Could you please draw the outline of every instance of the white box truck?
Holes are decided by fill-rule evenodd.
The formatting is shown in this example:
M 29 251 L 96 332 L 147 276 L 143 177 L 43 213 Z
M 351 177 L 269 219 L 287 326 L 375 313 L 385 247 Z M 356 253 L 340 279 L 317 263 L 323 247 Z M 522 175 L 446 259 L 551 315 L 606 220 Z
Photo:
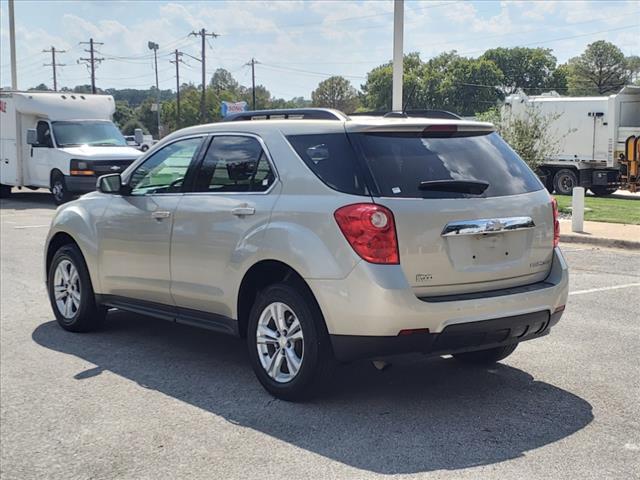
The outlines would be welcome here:
M 10 195 L 11 187 L 50 188 L 56 203 L 61 204 L 71 199 L 75 195 L 95 190 L 97 177 L 104 174 L 120 172 L 141 155 L 140 151 L 127 145 L 123 136 L 111 120 L 115 109 L 115 103 L 112 96 L 80 94 L 60 92 L 32 92 L 0 91 L 0 195 L 4 197 Z
M 530 108 L 534 108 L 551 120 L 548 133 L 559 142 L 559 153 L 543 160 L 540 173 L 549 191 L 567 195 L 571 194 L 573 187 L 580 186 L 590 189 L 595 195 L 608 195 L 619 189 L 627 189 L 634 192 L 640 188 L 640 178 L 638 174 L 640 158 L 640 86 L 626 86 L 617 94 L 598 97 L 571 97 L 561 96 L 554 92 L 537 96 L 528 96 L 521 92 L 508 96 L 502 111 L 503 119 L 510 115 L 526 115 Z

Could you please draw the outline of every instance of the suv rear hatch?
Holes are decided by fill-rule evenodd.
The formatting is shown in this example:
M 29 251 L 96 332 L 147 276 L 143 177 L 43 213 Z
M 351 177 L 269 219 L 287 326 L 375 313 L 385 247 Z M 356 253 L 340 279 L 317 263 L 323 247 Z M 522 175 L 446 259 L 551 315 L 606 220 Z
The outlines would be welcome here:
M 347 124 L 348 135 L 370 188 L 374 202 L 385 206 L 393 212 L 397 231 L 401 268 L 417 296 L 433 296 L 501 289 L 542 281 L 548 274 L 552 260 L 554 228 L 553 211 L 550 197 L 537 177 L 524 162 L 493 130 L 491 125 L 474 122 L 431 123 L 387 122 L 372 124 Z

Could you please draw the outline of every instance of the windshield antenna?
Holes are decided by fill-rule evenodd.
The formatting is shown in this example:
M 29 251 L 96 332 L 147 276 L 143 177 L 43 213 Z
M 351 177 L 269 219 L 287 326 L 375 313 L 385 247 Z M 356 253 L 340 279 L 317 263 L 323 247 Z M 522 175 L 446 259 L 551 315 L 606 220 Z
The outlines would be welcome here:
M 407 115 L 406 113 L 407 107 L 410 102 L 413 98 L 413 96 L 417 87 L 417 83 L 415 83 L 403 106 L 402 111 L 403 114 Z

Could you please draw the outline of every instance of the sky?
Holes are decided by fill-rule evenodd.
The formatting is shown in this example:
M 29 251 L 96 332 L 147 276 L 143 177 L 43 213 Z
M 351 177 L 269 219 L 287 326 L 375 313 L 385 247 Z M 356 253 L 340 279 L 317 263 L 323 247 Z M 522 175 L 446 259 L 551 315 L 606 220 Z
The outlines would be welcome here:
M 199 37 L 189 36 L 190 32 L 203 28 L 220 35 L 206 42 L 206 72 L 208 80 L 217 68 L 226 68 L 243 85 L 251 85 L 251 67 L 244 65 L 253 58 L 260 62 L 256 66 L 256 83 L 264 85 L 276 97 L 288 99 L 297 96 L 309 98 L 319 82 L 332 75 L 343 75 L 358 89 L 365 81 L 367 71 L 391 59 L 393 32 L 393 4 L 392 0 L 340 1 L 319 0 L 174 2 L 170 1 L 39 1 L 15 0 L 18 88 L 25 89 L 43 83 L 52 86 L 52 69 L 42 65 L 51 62 L 51 55 L 41 51 L 52 47 L 67 51 L 57 55 L 56 61 L 67 65 L 58 69 L 58 87 L 90 83 L 87 67 L 76 62 L 87 55 L 82 44 L 91 38 L 104 44 L 98 46 L 99 56 L 104 58 L 97 70 L 97 86 L 101 88 L 147 88 L 154 84 L 153 52 L 148 49 L 148 40 L 159 44 L 158 57 L 159 84 L 162 89 L 175 89 L 175 66 L 169 63 L 176 48 L 185 53 L 180 70 L 181 83 L 191 81 L 200 85 L 201 64 L 189 56 L 200 57 L 201 45 Z M 613 1 L 466 1 L 446 0 L 406 1 L 405 8 L 404 53 L 418 51 L 423 61 L 444 51 L 456 50 L 462 55 L 476 57 L 488 48 L 522 46 L 551 48 L 560 63 L 583 52 L 587 44 L 602 39 L 615 43 L 628 55 L 640 55 L 640 0 Z M 7 0 L 0 0 L 0 86 L 11 85 Z

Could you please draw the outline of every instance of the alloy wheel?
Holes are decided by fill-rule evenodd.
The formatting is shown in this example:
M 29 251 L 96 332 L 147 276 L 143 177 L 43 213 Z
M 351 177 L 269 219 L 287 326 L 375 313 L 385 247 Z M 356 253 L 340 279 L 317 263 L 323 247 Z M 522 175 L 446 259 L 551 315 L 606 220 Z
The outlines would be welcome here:
M 269 377 L 279 383 L 287 383 L 294 379 L 300 370 L 304 357 L 304 340 L 302 327 L 294 311 L 287 305 L 281 302 L 273 302 L 264 309 L 259 318 L 256 333 L 256 344 L 261 365 Z
M 80 308 L 81 294 L 80 278 L 77 270 L 75 266 L 71 261 L 65 259 L 59 262 L 55 270 L 53 286 L 55 302 L 58 310 L 63 317 L 70 320 L 74 317 Z

